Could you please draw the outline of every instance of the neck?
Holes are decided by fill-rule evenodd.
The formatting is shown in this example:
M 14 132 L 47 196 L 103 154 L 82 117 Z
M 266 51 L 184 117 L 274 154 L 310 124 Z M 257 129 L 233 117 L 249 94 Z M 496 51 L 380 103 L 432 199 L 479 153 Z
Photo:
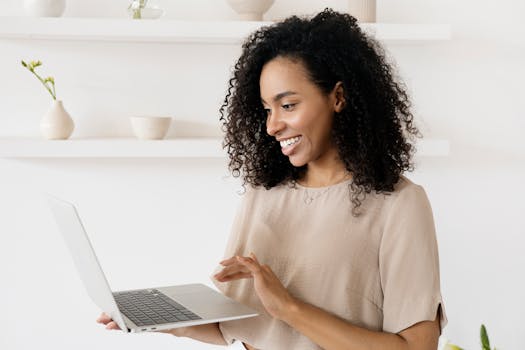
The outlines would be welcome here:
M 308 187 L 323 187 L 332 185 L 351 179 L 351 173 L 347 171 L 343 163 L 339 159 L 335 159 L 328 164 L 321 164 L 313 162 L 308 164 L 306 173 L 298 182 L 302 185 Z

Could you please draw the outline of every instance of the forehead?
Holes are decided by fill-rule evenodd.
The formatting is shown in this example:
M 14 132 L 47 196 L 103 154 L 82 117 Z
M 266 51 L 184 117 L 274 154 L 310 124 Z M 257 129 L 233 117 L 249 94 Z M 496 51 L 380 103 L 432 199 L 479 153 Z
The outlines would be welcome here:
M 316 86 L 310 81 L 306 68 L 300 60 L 293 60 L 289 58 L 278 57 L 273 59 L 264 65 L 259 80 L 261 95 L 262 98 L 267 101 L 276 95 L 285 91 L 293 91 L 300 92 Z

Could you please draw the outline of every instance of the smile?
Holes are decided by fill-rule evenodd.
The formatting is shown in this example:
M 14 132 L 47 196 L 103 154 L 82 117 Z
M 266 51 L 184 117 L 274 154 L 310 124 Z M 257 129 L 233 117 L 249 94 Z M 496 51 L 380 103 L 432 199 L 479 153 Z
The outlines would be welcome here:
M 295 137 L 280 141 L 280 146 L 283 148 L 292 145 L 296 143 L 300 140 L 301 137 L 299 136 L 297 137 Z

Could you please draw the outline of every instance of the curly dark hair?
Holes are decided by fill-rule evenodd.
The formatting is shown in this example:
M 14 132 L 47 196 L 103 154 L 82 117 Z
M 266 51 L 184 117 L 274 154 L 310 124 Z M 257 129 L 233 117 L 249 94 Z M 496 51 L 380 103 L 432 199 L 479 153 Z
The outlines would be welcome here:
M 235 65 L 226 96 L 220 109 L 220 118 L 225 136 L 223 144 L 229 155 L 229 168 L 235 178 L 242 175 L 244 185 L 263 186 L 267 189 L 285 183 L 295 184 L 306 171 L 307 165 L 295 168 L 282 153 L 278 142 L 266 132 L 266 113 L 261 101 L 259 81 L 263 65 L 277 57 L 290 58 L 303 64 L 311 79 L 326 96 L 332 91 L 337 82 L 342 82 L 346 107 L 340 112 L 334 114 L 332 137 L 342 161 L 352 176 L 350 192 L 354 215 L 359 215 L 357 208 L 372 190 L 387 194 L 393 190 L 403 171 L 412 171 L 414 167 L 412 160 L 415 148 L 411 141 L 421 136 L 413 121 L 409 99 L 404 87 L 393 74 L 392 64 L 387 62 L 386 54 L 379 44 L 360 29 L 355 18 L 348 14 L 339 13 L 327 8 L 310 19 L 293 16 L 275 24 L 261 28 L 250 35 L 242 45 L 242 53 Z

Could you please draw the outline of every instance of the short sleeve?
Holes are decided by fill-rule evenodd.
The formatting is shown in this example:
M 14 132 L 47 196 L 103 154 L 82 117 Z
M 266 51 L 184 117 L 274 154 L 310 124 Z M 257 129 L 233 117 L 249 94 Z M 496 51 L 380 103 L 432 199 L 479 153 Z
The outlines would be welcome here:
M 228 241 L 226 245 L 223 257 L 225 259 L 235 255 L 242 255 L 244 248 L 246 239 L 243 234 L 244 232 L 243 228 L 247 213 L 248 208 L 250 204 L 248 197 L 251 195 L 251 190 L 247 189 L 246 193 L 242 196 L 239 204 L 237 208 L 235 216 L 233 220 Z M 235 292 L 232 288 L 232 282 L 219 282 L 212 276 L 224 268 L 220 265 L 217 266 L 210 277 L 212 282 L 222 294 L 235 299 Z M 230 333 L 228 329 L 229 322 L 219 322 L 219 328 L 225 341 L 229 345 L 234 343 L 236 339 Z
M 383 293 L 383 331 L 397 333 L 421 321 L 433 321 L 439 309 L 442 329 L 447 322 L 440 290 L 439 260 L 434 221 L 431 207 L 424 189 L 420 185 L 411 184 L 400 190 L 397 198 L 393 198 L 394 202 L 387 217 L 381 241 L 379 258 L 381 285 Z

